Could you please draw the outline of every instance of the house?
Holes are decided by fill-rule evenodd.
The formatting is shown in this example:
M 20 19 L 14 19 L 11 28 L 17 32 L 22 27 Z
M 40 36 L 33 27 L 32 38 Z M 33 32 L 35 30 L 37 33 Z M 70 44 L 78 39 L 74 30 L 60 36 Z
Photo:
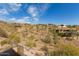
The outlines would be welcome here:
M 63 25 L 59 25 L 57 29 L 56 27 L 56 31 L 59 32 L 68 32 L 70 30 L 67 26 Z
M 59 36 L 66 37 L 70 37 L 75 34 L 76 35 L 77 35 L 77 31 L 76 28 L 69 28 L 66 26 L 58 26 L 58 28 L 56 28 L 56 32 L 57 32 Z

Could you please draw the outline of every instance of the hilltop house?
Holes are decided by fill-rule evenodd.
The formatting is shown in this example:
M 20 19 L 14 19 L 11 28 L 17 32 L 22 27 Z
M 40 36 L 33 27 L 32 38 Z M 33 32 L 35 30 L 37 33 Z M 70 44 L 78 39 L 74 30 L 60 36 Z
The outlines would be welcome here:
M 62 25 L 58 26 L 58 28 L 56 28 L 56 32 L 57 32 L 59 36 L 66 37 L 70 37 L 74 35 L 74 34 L 77 35 L 78 34 L 76 28 L 69 28 L 66 26 L 62 26 L 64 25 L 60 26 Z

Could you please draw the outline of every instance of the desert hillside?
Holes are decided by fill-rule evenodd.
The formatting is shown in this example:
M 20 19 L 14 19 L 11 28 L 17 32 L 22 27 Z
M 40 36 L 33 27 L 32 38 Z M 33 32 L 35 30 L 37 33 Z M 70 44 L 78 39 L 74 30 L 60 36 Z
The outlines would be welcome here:
M 50 56 L 54 55 L 52 56 L 67 55 L 79 55 L 79 26 L 77 25 L 66 25 L 60 24 L 62 25 L 50 24 L 35 24 L 19 23 L 12 23 L 1 21 L 0 22 L 0 51 L 1 53 L 6 50 L 10 48 L 14 49 L 18 54 L 23 55 L 41 55 Z

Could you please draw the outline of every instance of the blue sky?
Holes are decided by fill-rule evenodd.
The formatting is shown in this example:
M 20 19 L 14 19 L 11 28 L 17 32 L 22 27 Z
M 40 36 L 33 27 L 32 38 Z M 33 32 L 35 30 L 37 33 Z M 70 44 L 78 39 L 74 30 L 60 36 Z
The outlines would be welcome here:
M 31 23 L 35 24 L 38 23 L 36 24 L 40 23 L 45 24 L 49 23 L 54 24 L 78 24 L 79 26 L 79 4 L 77 3 L 71 3 L 73 4 L 69 3 L 50 3 L 52 4 L 48 3 L 28 3 L 30 4 L 26 3 L 27 4 L 23 3 L 25 4 L 21 3 L 8 3 L 10 4 L 6 3 L 8 4 L 2 3 L 0 3 L 0 20 L 12 22 L 23 23 Z

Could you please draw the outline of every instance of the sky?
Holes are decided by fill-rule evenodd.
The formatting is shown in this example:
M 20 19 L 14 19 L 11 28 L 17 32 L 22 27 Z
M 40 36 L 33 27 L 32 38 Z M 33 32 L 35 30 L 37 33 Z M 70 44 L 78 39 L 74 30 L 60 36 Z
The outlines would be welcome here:
M 0 20 L 11 22 L 21 23 L 25 23 L 38 24 L 49 24 L 47 23 L 54 24 L 62 24 L 75 25 L 79 25 L 79 3 L 0 3 Z

